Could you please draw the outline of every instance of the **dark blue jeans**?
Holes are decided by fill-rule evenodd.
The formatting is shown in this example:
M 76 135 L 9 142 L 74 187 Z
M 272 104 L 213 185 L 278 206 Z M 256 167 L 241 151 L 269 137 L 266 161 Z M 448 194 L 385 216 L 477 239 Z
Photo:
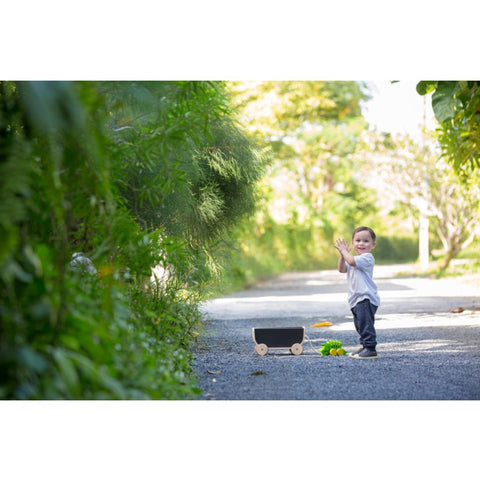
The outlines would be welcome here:
M 375 314 L 378 307 L 374 305 L 367 299 L 366 299 L 356 304 L 351 310 L 354 318 L 354 325 L 356 330 L 360 336 L 360 343 L 366 348 L 370 350 L 375 350 L 377 344 L 375 326 L 374 328 Z

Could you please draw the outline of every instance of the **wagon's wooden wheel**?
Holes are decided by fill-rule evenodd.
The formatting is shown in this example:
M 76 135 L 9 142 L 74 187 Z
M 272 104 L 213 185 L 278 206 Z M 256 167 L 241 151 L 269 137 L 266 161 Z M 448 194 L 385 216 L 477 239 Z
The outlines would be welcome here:
M 255 344 L 255 352 L 259 355 L 263 356 L 267 354 L 268 350 L 268 346 L 264 344 L 265 343 Z
M 293 355 L 299 355 L 303 352 L 303 348 L 301 344 L 297 343 L 294 343 L 290 349 L 290 350 Z

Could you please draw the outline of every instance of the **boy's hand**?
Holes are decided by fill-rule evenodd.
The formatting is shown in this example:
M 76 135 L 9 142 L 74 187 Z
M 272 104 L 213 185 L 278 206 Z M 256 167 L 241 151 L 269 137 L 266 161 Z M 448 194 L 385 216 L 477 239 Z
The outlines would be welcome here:
M 349 253 L 351 249 L 348 244 L 344 239 L 338 239 L 336 242 L 335 248 L 341 253 L 344 252 Z

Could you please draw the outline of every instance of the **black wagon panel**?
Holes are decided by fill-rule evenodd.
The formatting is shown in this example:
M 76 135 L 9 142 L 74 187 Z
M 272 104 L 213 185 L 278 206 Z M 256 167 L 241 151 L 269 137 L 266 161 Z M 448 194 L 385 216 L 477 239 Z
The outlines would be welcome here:
M 296 343 L 301 344 L 304 340 L 304 327 L 284 327 L 282 328 L 254 328 L 254 338 L 257 344 L 264 344 L 271 348 L 287 348 Z

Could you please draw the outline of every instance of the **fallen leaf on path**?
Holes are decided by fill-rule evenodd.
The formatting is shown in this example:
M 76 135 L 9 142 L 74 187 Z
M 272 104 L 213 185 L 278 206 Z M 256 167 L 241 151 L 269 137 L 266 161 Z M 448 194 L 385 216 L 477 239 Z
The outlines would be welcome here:
M 252 375 L 263 375 L 266 373 L 262 371 L 256 371 L 251 374 Z
M 221 370 L 215 371 L 213 371 L 207 370 L 207 373 L 214 375 L 218 375 L 222 373 L 222 371 Z
M 479 314 L 480 312 L 480 310 L 473 310 L 465 309 L 461 307 L 459 307 L 451 310 L 450 309 L 450 313 L 455 313 L 474 314 Z
M 333 324 L 330 322 L 326 321 L 324 322 L 319 322 L 312 325 L 310 326 L 313 327 L 321 327 L 330 326 Z

